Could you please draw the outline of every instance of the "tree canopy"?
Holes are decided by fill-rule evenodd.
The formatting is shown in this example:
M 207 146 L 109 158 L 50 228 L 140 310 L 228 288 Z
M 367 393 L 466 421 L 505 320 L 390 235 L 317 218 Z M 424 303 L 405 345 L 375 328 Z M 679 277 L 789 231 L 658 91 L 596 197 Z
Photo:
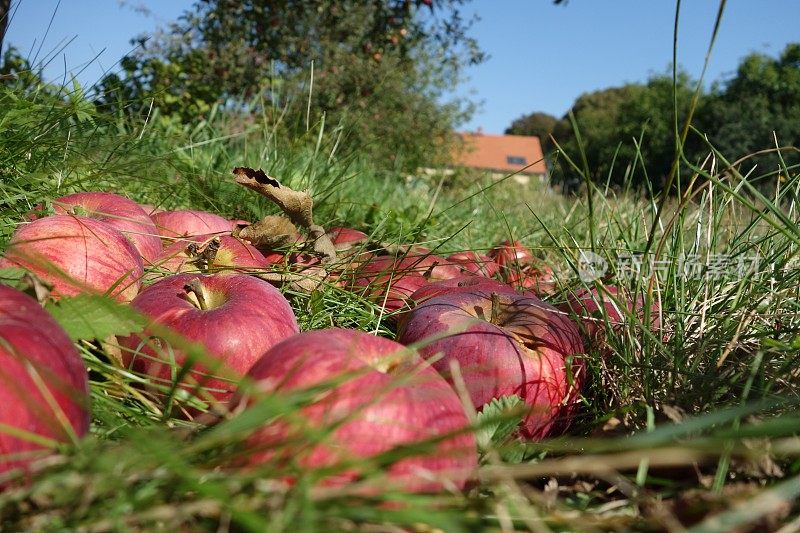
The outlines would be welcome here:
M 558 145 L 574 164 L 561 156 L 554 171 L 554 177 L 568 186 L 581 182 L 581 173 L 587 170 L 590 180 L 620 186 L 660 189 L 675 157 L 677 132 L 685 122 L 696 84 L 688 75 L 680 72 L 674 84 L 671 75 L 655 75 L 643 84 L 629 84 L 581 95 L 568 112 L 552 126 L 551 132 Z M 743 58 L 734 76 L 727 80 L 714 84 L 710 90 L 701 94 L 692 124 L 701 135 L 691 134 L 684 148 L 684 155 L 692 164 L 700 164 L 711 151 L 709 144 L 729 161 L 746 158 L 744 173 L 755 167 L 755 175 L 775 174 L 783 163 L 790 166 L 800 163 L 797 151 L 748 157 L 758 151 L 782 146 L 800 146 L 800 44 L 794 43 L 788 45 L 776 59 L 756 52 Z M 543 136 L 550 126 L 544 113 L 532 113 L 514 121 L 508 132 Z M 547 143 L 544 147 L 552 153 L 555 147 Z
M 735 76 L 725 83 L 716 85 L 707 97 L 703 111 L 698 121 L 698 127 L 708 135 L 710 143 L 728 159 L 735 160 L 758 151 L 784 146 L 800 147 L 800 43 L 794 43 L 787 46 L 776 59 L 757 53 L 746 56 L 739 65 Z M 752 158 L 749 167 L 756 163 L 765 173 L 779 169 L 780 158 L 773 154 Z M 795 152 L 782 155 L 787 164 L 797 164 L 800 160 Z
M 544 150 L 550 150 L 549 138 L 555 127 L 559 119 L 547 113 L 539 112 L 535 112 L 527 115 L 524 115 L 513 121 L 509 128 L 505 129 L 505 134 L 535 136 L 539 137 Z
M 464 19 L 460 8 L 469 0 L 196 0 L 191 9 L 164 31 L 148 40 L 141 37 L 139 50 L 122 61 L 124 76 L 109 75 L 103 82 L 103 104 L 134 109 L 131 103 L 153 101 L 162 113 L 188 121 L 207 114 L 214 105 L 253 101 L 265 112 L 273 112 L 290 131 L 302 131 L 324 118 L 327 124 L 345 123 L 345 142 L 376 155 L 381 160 L 392 162 L 401 157 L 410 168 L 436 157 L 441 142 L 471 108 L 465 101 L 439 102 L 445 89 L 453 88 L 465 66 L 481 62 L 485 57 L 468 31 L 472 21 Z

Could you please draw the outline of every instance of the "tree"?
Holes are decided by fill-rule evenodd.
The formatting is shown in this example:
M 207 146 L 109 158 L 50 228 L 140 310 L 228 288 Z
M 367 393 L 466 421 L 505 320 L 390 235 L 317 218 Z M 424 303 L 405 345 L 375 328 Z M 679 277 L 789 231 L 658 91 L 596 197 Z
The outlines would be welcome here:
M 777 59 L 758 53 L 750 54 L 741 61 L 733 78 L 714 87 L 698 119 L 699 128 L 708 135 L 709 141 L 723 156 L 732 161 L 757 151 L 775 147 L 775 138 L 781 146 L 800 146 L 800 42 L 787 45 Z M 781 172 L 779 157 L 773 154 L 749 159 L 746 170 L 757 164 L 761 171 L 756 174 Z M 784 161 L 789 165 L 800 163 L 800 159 L 796 153 L 788 152 L 783 154 Z
M 609 182 L 614 186 L 652 187 L 659 191 L 669 171 L 676 149 L 674 96 L 678 96 L 677 120 L 680 125 L 687 115 L 694 84 L 686 74 L 680 73 L 674 86 L 671 76 L 662 75 L 650 77 L 647 84 L 629 84 L 582 95 L 578 98 L 568 114 L 558 121 L 553 131 L 553 136 L 566 155 L 583 170 L 583 158 L 585 157 L 590 180 L 602 184 Z M 561 173 L 560 178 L 569 188 L 582 180 L 581 175 L 562 157 L 559 165 Z M 570 113 L 578 127 L 580 142 L 574 130 Z
M 505 134 L 535 136 L 539 137 L 543 148 L 545 152 L 549 152 L 550 148 L 550 141 L 549 137 L 558 121 L 556 117 L 543 112 L 532 112 L 534 113 L 522 116 L 513 121 L 509 128 L 505 130 Z
M 645 89 L 640 85 L 629 84 L 621 87 L 616 87 L 584 94 L 578 97 L 568 113 L 558 121 L 553 131 L 553 137 L 562 151 L 578 165 L 582 165 L 582 153 L 586 160 L 590 179 L 597 182 L 604 182 L 611 169 L 612 161 L 617 160 L 617 173 L 619 177 L 619 161 L 630 161 L 634 154 L 630 147 L 631 132 L 624 131 L 618 126 L 622 118 L 623 103 L 634 99 L 637 93 Z M 582 179 L 579 174 L 562 156 L 559 167 L 561 171 L 559 180 L 569 187 L 579 184 Z M 570 113 L 578 126 L 580 142 L 570 119 Z
M 104 79 L 102 105 L 132 108 L 129 103 L 153 100 L 162 112 L 188 122 L 208 113 L 213 105 L 223 104 L 233 111 L 237 102 L 248 100 L 263 102 L 262 111 L 275 111 L 290 132 L 301 132 L 324 117 L 327 124 L 345 124 L 346 142 L 360 149 L 365 148 L 380 161 L 395 165 L 400 157 L 407 168 L 430 162 L 450 131 L 471 110 L 465 101 L 444 105 L 438 103 L 445 90 L 453 87 L 465 66 L 483 61 L 484 55 L 467 32 L 472 21 L 464 21 L 460 7 L 469 0 L 196 0 L 192 8 L 166 31 L 149 40 L 141 38 L 142 49 L 121 61 L 125 74 Z

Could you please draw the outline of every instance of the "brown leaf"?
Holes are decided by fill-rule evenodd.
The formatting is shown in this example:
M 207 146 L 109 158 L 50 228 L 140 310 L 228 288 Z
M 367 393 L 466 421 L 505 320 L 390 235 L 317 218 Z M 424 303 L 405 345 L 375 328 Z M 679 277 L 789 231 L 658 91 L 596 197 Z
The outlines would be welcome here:
M 237 234 L 238 237 L 249 242 L 255 247 L 271 249 L 287 246 L 293 243 L 298 235 L 298 231 L 294 224 L 286 217 L 278 215 L 270 215 L 250 225 L 240 229 Z
M 330 238 L 322 227 L 314 223 L 312 212 L 313 204 L 313 199 L 307 192 L 295 191 L 290 188 L 280 185 L 278 181 L 268 176 L 261 170 L 256 170 L 246 167 L 236 167 L 233 171 L 236 183 L 255 191 L 267 198 L 277 205 L 295 225 L 305 228 L 309 234 L 309 240 L 313 242 L 313 250 L 323 256 L 322 262 L 329 263 L 336 260 L 336 250 Z
M 308 228 L 314 224 L 312 214 L 313 200 L 307 192 L 293 190 L 287 187 L 281 186 L 278 181 L 268 176 L 261 170 L 256 170 L 246 167 L 236 167 L 233 171 L 236 183 L 246 187 L 264 196 L 280 207 L 293 223 L 304 228 Z

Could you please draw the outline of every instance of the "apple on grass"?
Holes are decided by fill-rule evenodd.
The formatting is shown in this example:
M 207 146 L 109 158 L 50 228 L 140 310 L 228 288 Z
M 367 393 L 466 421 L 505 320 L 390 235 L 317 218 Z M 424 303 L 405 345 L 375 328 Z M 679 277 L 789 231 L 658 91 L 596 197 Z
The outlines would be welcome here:
M 424 285 L 411 294 L 409 299 L 412 305 L 417 305 L 422 302 L 434 297 L 455 292 L 471 291 L 476 289 L 501 293 L 521 294 L 509 285 L 496 280 L 477 275 L 462 275 L 464 276 L 431 282 Z M 536 296 L 532 293 L 524 293 L 529 296 Z
M 543 261 L 535 256 L 531 250 L 519 241 L 513 241 L 505 240 L 491 250 L 489 255 L 498 265 L 501 277 L 509 284 L 516 288 L 524 290 L 531 290 L 538 295 L 545 295 L 554 293 L 557 288 L 555 276 L 552 268 Z
M 531 408 L 520 428 L 521 436 L 530 439 L 541 439 L 565 428 L 575 408 L 584 373 L 581 355 L 584 351 L 580 335 L 575 325 L 555 308 L 537 298 L 527 295 L 476 288 L 472 290 L 445 293 L 424 301 L 399 317 L 398 341 L 406 345 L 415 344 L 423 356 L 432 360 L 432 365 L 453 384 L 462 379 L 474 405 L 480 409 L 493 399 L 513 395 L 518 396 Z M 455 365 L 460 376 L 453 375 L 451 365 Z
M 650 310 L 646 310 L 644 294 L 639 294 L 633 299 L 628 290 L 614 285 L 600 285 L 589 288 L 582 287 L 568 294 L 566 302 L 557 307 L 567 315 L 578 316 L 580 328 L 590 346 L 597 349 L 603 355 L 608 356 L 613 350 L 608 341 L 608 326 L 618 335 L 621 335 L 635 323 L 641 324 L 647 323 L 650 331 L 657 334 L 665 343 L 670 336 L 662 331 L 662 317 L 660 305 L 655 300 L 651 303 Z
M 162 249 L 161 240 L 155 225 L 144 209 L 137 203 L 125 197 L 113 193 L 103 192 L 83 192 L 63 196 L 52 201 L 52 206 L 56 215 L 66 215 L 70 214 L 89 217 L 106 223 L 123 233 L 134 245 L 145 261 L 152 261 L 160 254 Z M 32 219 L 37 218 L 34 211 Z
M 53 286 L 53 296 L 73 296 L 85 291 L 107 293 L 121 301 L 129 301 L 138 293 L 143 273 L 143 265 L 141 256 L 132 243 L 119 231 L 108 224 L 97 219 L 72 215 L 54 215 L 21 225 L 13 235 L 4 256 L 0 261 L 0 268 L 19 267 L 30 271 Z
M 218 235 L 231 234 L 235 226 L 235 222 L 213 213 L 195 210 L 173 210 L 153 213 L 151 217 L 156 226 L 159 233 L 163 238 L 171 240 L 179 238 L 214 234 Z
M 396 342 L 356 330 L 328 329 L 303 333 L 287 339 L 270 349 L 249 371 L 251 387 L 243 387 L 242 404 L 252 407 L 260 396 L 275 394 L 287 399 L 291 393 L 321 388 L 299 411 L 266 421 L 245 440 L 244 464 L 252 466 L 270 462 L 284 463 L 293 461 L 305 469 L 327 469 L 333 474 L 321 481 L 328 486 L 342 486 L 375 471 L 374 462 L 405 446 L 419 447 L 419 451 L 390 462 L 384 473 L 386 478 L 366 482 L 373 492 L 377 487 L 419 492 L 438 491 L 448 487 L 462 489 L 477 469 L 476 443 L 463 407 L 455 391 L 415 353 Z
M 231 270 L 243 271 L 268 269 L 274 264 L 267 260 L 262 253 L 250 244 L 230 235 L 205 235 L 178 240 L 165 248 L 160 256 L 154 261 L 153 266 L 175 273 L 184 272 Z
M 499 270 L 499 266 L 492 258 L 487 255 L 468 250 L 452 254 L 447 257 L 448 262 L 458 267 L 462 272 L 472 274 L 484 276 L 490 278 L 496 275 Z
M 369 240 L 369 235 L 361 231 L 346 227 L 337 227 L 330 227 L 326 232 L 338 252 L 346 251 L 364 246 Z
M 14 469 L 26 470 L 31 461 L 50 453 L 50 444 L 73 442 L 88 432 L 90 421 L 87 370 L 78 352 L 67 335 L 54 319 L 31 297 L 10 287 L 0 285 L 0 476 Z
M 409 307 L 411 294 L 432 281 L 461 277 L 460 271 L 452 265 L 447 264 L 447 260 L 436 255 L 407 255 L 403 257 L 385 256 L 376 257 L 359 266 L 352 274 L 352 290 L 362 294 L 367 298 L 380 305 L 388 312 L 394 312 Z
M 151 216 L 156 213 L 165 211 L 164 209 L 158 206 L 151 204 L 143 203 L 139 203 L 139 204 L 149 216 Z
M 133 335 L 120 340 L 125 365 L 149 377 L 156 391 L 170 390 L 175 385 L 177 393 L 224 406 L 235 387 L 235 382 L 244 375 L 261 355 L 278 342 L 299 332 L 298 324 L 289 303 L 277 289 L 265 281 L 244 274 L 226 273 L 207 275 L 186 273 L 167 277 L 144 289 L 131 303 L 132 307 L 152 320 L 142 335 Z M 187 360 L 185 345 L 172 346 L 169 339 L 160 338 L 159 328 L 168 330 L 203 346 L 209 358 L 181 371 Z M 191 417 L 197 412 L 189 407 L 185 414 Z M 179 383 L 175 383 L 176 376 L 180 377 Z

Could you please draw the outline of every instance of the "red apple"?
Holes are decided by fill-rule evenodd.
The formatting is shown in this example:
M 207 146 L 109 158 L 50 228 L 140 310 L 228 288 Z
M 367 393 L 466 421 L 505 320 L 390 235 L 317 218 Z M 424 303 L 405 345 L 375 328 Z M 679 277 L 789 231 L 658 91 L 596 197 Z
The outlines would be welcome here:
M 489 256 L 473 251 L 463 251 L 452 254 L 447 257 L 448 262 L 456 266 L 465 273 L 477 274 L 487 277 L 492 277 L 499 272 L 499 267 L 495 261 Z
M 504 278 L 509 285 L 521 290 L 529 290 L 540 296 L 554 294 L 557 290 L 557 283 L 553 269 L 542 261 L 535 259 L 526 265 L 504 271 Z
M 302 333 L 280 343 L 267 352 L 251 369 L 247 375 L 255 381 L 255 389 L 262 393 L 286 394 L 331 384 L 324 391 L 316 394 L 309 405 L 303 407 L 301 424 L 292 424 L 289 419 L 270 420 L 247 439 L 249 449 L 246 464 L 255 465 L 269 461 L 295 460 L 307 468 L 332 467 L 343 462 L 368 459 L 406 445 L 426 445 L 419 453 L 398 460 L 388 467 L 382 489 L 388 485 L 407 491 L 437 491 L 446 486 L 463 488 L 477 467 L 476 443 L 460 400 L 452 388 L 417 355 L 396 342 L 355 330 L 330 329 Z M 356 480 L 363 473 L 356 467 L 349 467 L 324 482 L 335 486 Z M 306 431 L 332 428 L 332 432 L 319 442 L 305 440 Z M 300 447 L 286 443 L 299 441 Z
M 653 301 L 647 317 L 645 315 L 645 302 L 644 295 L 639 294 L 634 301 L 629 292 L 623 288 L 611 285 L 588 288 L 582 287 L 567 295 L 567 301 L 559 306 L 560 310 L 568 315 L 578 315 L 580 328 L 588 340 L 589 345 L 597 349 L 604 355 L 608 355 L 613 351 L 607 340 L 607 326 L 611 327 L 617 335 L 621 335 L 634 316 L 633 322 L 643 323 L 649 320 L 649 329 L 655 333 L 661 332 L 661 311 L 657 301 Z M 666 341 L 669 337 L 662 333 L 662 338 Z
M 522 290 L 531 290 L 540 295 L 551 294 L 556 290 L 556 280 L 552 268 L 534 255 L 531 250 L 519 241 L 512 242 L 505 240 L 490 251 L 489 255 L 497 263 L 502 278 L 511 285 Z
M 0 261 L 0 267 L 20 267 L 28 270 L 53 285 L 53 296 L 73 296 L 86 290 L 107 293 L 121 301 L 129 301 L 139 292 L 143 270 L 142 258 L 134 246 L 123 234 L 106 223 L 92 218 L 69 215 L 53 215 L 20 226 L 14 234 L 4 256 Z
M 505 240 L 496 246 L 489 252 L 489 256 L 495 261 L 500 268 L 508 268 L 518 264 L 525 264 L 535 257 L 530 249 L 519 241 L 513 241 Z
M 459 270 L 452 265 L 447 264 L 447 260 L 441 257 L 433 255 L 407 255 L 403 257 L 385 256 L 375 257 L 353 271 L 353 290 L 362 293 L 371 300 L 383 306 L 387 311 L 392 312 L 408 307 L 411 294 L 415 291 L 429 282 L 444 279 L 461 277 Z
M 253 225 L 250 221 L 242 219 L 231 219 L 230 221 L 231 223 L 233 228 L 239 228 L 239 229 Z
M 47 439 L 58 442 L 70 442 L 88 433 L 90 421 L 87 370 L 78 352 L 67 335 L 54 319 L 30 296 L 9 287 L 0 285 L 0 475 L 16 468 L 24 470 L 31 461 L 48 453 L 48 449 L 35 439 Z
M 140 203 L 139 205 L 143 208 L 148 215 L 148 216 L 152 216 L 153 214 L 165 211 L 163 208 L 152 205 L 153 204 Z
M 215 214 L 203 211 L 189 210 L 175 210 L 173 211 L 164 211 L 153 213 L 151 217 L 157 228 L 160 235 L 165 238 L 170 239 L 182 237 L 191 237 L 212 234 L 230 234 L 235 226 L 234 222 Z
M 361 231 L 345 227 L 332 227 L 326 231 L 337 251 L 345 251 L 362 246 L 369 241 L 369 235 Z
M 180 274 L 163 279 L 144 289 L 131 303 L 132 307 L 149 317 L 152 321 L 204 346 L 209 356 L 218 361 L 220 368 L 216 371 L 201 363 L 194 366 L 188 376 L 182 379 L 180 387 L 202 398 L 226 403 L 235 387 L 235 380 L 244 375 L 265 351 L 280 341 L 299 332 L 298 324 L 289 303 L 278 290 L 265 281 L 244 274 L 222 273 L 213 275 Z M 158 334 L 149 326 L 142 336 L 136 335 L 121 339 L 126 365 L 151 377 L 154 383 L 163 387 L 172 386 L 175 374 L 186 361 L 185 351 L 162 340 L 154 343 L 147 338 Z
M 152 220 L 141 206 L 132 200 L 116 194 L 105 192 L 82 192 L 63 196 L 53 201 L 53 209 L 56 215 L 70 214 L 89 217 L 105 222 L 121 232 L 132 242 L 145 261 L 152 261 L 161 253 L 162 247 L 158 232 Z
M 398 340 L 404 344 L 420 343 L 420 354 L 433 360 L 432 365 L 452 383 L 451 364 L 457 364 L 473 403 L 479 409 L 495 398 L 517 394 L 531 409 L 523 421 L 520 432 L 525 438 L 536 439 L 548 436 L 557 428 L 561 429 L 567 425 L 583 378 L 582 361 L 583 346 L 577 327 L 555 308 L 537 298 L 508 292 L 494 292 L 476 288 L 471 291 L 450 292 L 427 300 L 399 317 Z
M 465 276 L 431 282 L 424 285 L 411 294 L 410 299 L 415 305 L 433 297 L 453 292 L 466 291 L 471 291 L 477 289 L 501 293 L 505 292 L 513 294 L 519 294 L 514 288 L 504 283 L 481 276 L 471 275 L 463 275 Z M 536 296 L 529 292 L 528 296 Z
M 154 262 L 154 266 L 176 273 L 181 272 L 210 272 L 222 270 L 232 270 L 243 271 L 268 269 L 272 264 L 255 247 L 230 235 L 206 236 L 191 237 L 177 241 L 166 247 L 160 257 Z

